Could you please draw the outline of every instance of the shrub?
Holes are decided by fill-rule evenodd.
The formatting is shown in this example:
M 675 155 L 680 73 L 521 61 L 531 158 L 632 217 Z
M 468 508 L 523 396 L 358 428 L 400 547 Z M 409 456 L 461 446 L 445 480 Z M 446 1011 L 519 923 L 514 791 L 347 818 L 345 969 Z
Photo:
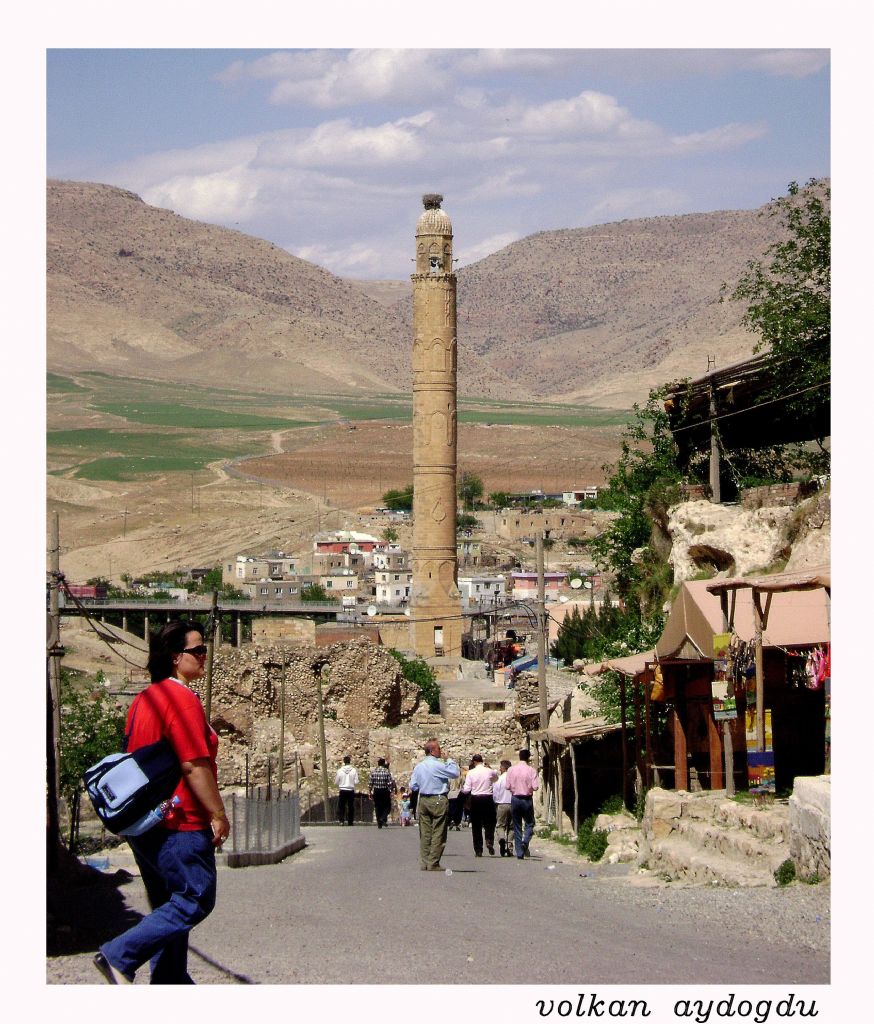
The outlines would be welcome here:
M 785 886 L 794 881 L 796 877 L 796 870 L 794 862 L 790 859 L 785 859 L 774 872 L 774 877 L 778 885 Z
M 421 658 L 407 659 L 399 651 L 390 648 L 389 653 L 399 662 L 403 677 L 417 685 L 421 698 L 427 705 L 431 714 L 440 714 L 440 688 L 433 671 L 429 665 Z

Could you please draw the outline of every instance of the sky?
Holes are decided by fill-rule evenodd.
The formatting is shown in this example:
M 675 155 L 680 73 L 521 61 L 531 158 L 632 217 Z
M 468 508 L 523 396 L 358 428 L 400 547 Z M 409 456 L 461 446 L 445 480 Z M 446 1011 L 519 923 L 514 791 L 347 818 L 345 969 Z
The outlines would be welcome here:
M 411 274 L 414 228 L 424 192 L 440 192 L 455 228 L 454 253 L 462 267 L 537 231 L 580 227 L 631 218 L 760 206 L 786 190 L 787 183 L 830 174 L 830 70 L 828 49 L 554 49 L 279 48 L 258 50 L 61 48 L 47 49 L 47 170 L 50 177 L 103 182 L 132 190 L 153 206 L 253 234 L 348 278 L 400 279 Z

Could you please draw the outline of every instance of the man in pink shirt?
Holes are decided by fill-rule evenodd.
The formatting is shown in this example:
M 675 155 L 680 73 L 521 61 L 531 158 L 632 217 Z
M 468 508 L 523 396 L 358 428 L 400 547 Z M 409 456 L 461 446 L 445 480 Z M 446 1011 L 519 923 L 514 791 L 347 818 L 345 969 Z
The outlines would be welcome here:
M 506 789 L 512 794 L 511 811 L 513 820 L 516 858 L 520 860 L 529 855 L 529 844 L 534 830 L 533 792 L 539 788 L 539 780 L 537 772 L 529 765 L 530 750 L 519 750 L 519 763 L 509 769 L 503 777 Z
M 465 779 L 462 789 L 462 794 L 470 794 L 470 810 L 471 830 L 475 856 L 483 857 L 483 833 L 485 833 L 485 842 L 490 856 L 494 856 L 494 836 L 496 820 L 496 814 L 492 791 L 492 785 L 497 777 L 497 771 L 484 764 L 482 755 L 476 753 L 472 759 L 472 766 Z

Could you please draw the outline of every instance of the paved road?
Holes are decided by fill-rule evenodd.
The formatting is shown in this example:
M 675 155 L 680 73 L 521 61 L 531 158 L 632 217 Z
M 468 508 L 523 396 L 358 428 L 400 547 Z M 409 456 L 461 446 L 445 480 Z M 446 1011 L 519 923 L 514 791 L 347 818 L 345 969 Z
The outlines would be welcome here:
M 413 984 L 554 983 L 568 985 L 672 983 L 775 984 L 824 983 L 829 980 L 827 894 L 807 886 L 784 890 L 712 890 L 639 881 L 624 868 L 594 868 L 581 861 L 555 862 L 555 844 L 534 840 L 531 859 L 474 858 L 469 831 L 451 832 L 443 864 L 453 874 L 419 871 L 417 858 L 418 834 L 416 828 L 320 827 L 306 830 L 308 847 L 278 866 L 220 870 L 217 909 L 192 935 L 191 975 L 200 983 L 365 983 L 406 981 Z M 48 959 L 48 983 L 94 982 L 88 952 Z M 511 974 L 504 963 L 507 951 L 518 946 L 521 937 L 531 956 Z M 121 888 L 131 910 L 145 910 L 141 883 L 137 879 Z M 812 921 L 817 910 L 812 940 L 806 946 L 784 914 Z M 429 970 L 416 970 L 426 948 Z

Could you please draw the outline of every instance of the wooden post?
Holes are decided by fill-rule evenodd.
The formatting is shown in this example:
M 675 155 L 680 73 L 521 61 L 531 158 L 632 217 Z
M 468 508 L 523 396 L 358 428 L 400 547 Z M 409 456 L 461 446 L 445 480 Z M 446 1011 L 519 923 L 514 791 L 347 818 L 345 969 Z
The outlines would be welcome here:
M 325 671 L 330 671 L 326 664 L 316 671 L 317 695 L 317 706 L 319 727 L 320 750 L 322 774 L 323 814 L 324 820 L 327 824 L 329 811 L 328 774 L 324 718 L 324 711 L 322 687 L 322 676 Z
M 711 493 L 711 502 L 719 504 L 721 500 L 720 469 L 720 457 L 718 441 L 718 430 L 716 420 L 717 410 L 715 388 L 711 382 L 709 407 L 710 417 L 710 445 L 709 478 Z
M 761 602 L 761 592 L 752 587 L 752 593 L 754 608 L 755 632 L 756 703 L 756 747 L 758 752 L 764 752 L 766 747 L 765 738 L 764 676 L 763 669 L 763 631 L 766 627 L 772 595 L 768 592 L 764 609 Z
M 548 727 L 548 701 L 546 677 L 546 638 L 545 587 L 543 545 L 542 533 L 538 533 L 536 544 L 537 572 L 538 576 L 538 598 L 537 607 L 538 629 L 538 683 L 540 714 L 540 728 L 545 732 Z
M 554 773 L 556 798 L 556 812 L 558 832 L 559 836 L 563 836 L 563 818 L 562 749 L 559 745 L 555 745 L 556 752 Z
M 641 781 L 641 785 L 645 786 L 645 771 L 642 753 L 641 736 L 641 717 L 639 683 L 639 677 L 636 675 L 633 679 L 633 696 L 634 718 L 635 740 L 635 761 L 636 769 Z
M 626 721 L 626 711 L 627 707 L 626 692 L 626 678 L 624 674 L 620 672 L 620 694 L 621 728 L 622 772 L 622 786 L 621 790 L 623 802 L 623 806 L 627 807 L 628 802 L 627 793 L 628 769 L 627 734 Z
M 573 818 L 574 826 L 574 834 L 578 836 L 579 828 L 579 794 L 575 751 L 576 749 L 575 744 L 571 741 L 569 741 L 571 760 L 573 784 L 574 796 L 574 814 Z
M 731 734 L 730 721 L 723 721 L 723 736 L 725 767 L 725 782 L 726 796 L 732 798 L 735 794 L 734 767 L 733 744 Z
M 674 730 L 675 790 L 688 790 L 687 749 L 685 733 L 678 707 L 675 703 L 672 713 Z
M 644 681 L 644 718 L 645 740 L 645 757 L 644 766 L 645 772 L 644 776 L 647 787 L 652 786 L 652 767 L 653 759 L 651 739 L 650 694 L 650 690 L 653 674 L 651 671 L 647 671 Z
M 711 702 L 705 709 L 707 723 L 710 769 L 710 790 L 717 790 L 722 789 L 724 784 L 723 775 L 722 754 L 719 733 L 713 714 Z

